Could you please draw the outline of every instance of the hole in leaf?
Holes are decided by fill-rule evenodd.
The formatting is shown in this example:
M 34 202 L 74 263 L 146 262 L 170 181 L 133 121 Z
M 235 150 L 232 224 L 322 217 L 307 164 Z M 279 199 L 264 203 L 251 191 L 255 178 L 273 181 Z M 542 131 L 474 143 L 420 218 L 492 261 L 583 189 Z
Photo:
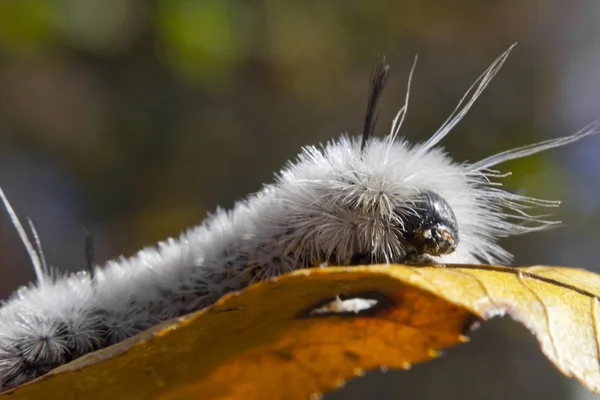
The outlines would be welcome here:
M 349 294 L 343 294 L 320 301 L 312 306 L 303 310 L 298 314 L 298 318 L 307 318 L 337 316 L 345 317 L 368 316 L 375 316 L 384 310 L 396 305 L 396 301 L 382 293 L 373 291 L 361 292 Z

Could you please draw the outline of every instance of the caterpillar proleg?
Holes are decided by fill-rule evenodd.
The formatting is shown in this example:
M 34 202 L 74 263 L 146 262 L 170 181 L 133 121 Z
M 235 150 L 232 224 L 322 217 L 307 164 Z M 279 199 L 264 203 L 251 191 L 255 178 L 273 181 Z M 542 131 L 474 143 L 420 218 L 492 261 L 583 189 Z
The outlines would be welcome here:
M 505 175 L 494 169 L 498 164 L 576 141 L 597 131 L 597 125 L 593 124 L 573 135 L 505 151 L 473 163 L 457 163 L 438 144 L 465 115 L 508 57 L 511 47 L 494 61 L 466 92 L 454 111 L 432 137 L 423 143 L 412 144 L 398 135 L 406 114 L 414 65 L 410 72 L 405 102 L 393 121 L 389 135 L 380 138 L 372 136 L 377 104 L 388 77 L 388 67 L 383 60 L 376 68 L 370 86 L 363 132 L 359 137 L 343 136 L 320 147 L 308 146 L 276 175 L 274 182 L 235 204 L 230 211 L 219 209 L 203 222 L 180 236 L 141 250 L 130 258 L 121 258 L 79 273 L 63 276 L 48 270 L 35 229 L 33 247 L 4 194 L 0 193 L 35 267 L 37 281 L 16 291 L 0 308 L 0 389 L 10 388 L 28 381 L 86 353 L 114 344 L 168 319 L 208 306 L 228 292 L 243 289 L 254 282 L 302 268 L 330 265 L 348 265 L 382 263 L 510 263 L 511 255 L 497 243 L 500 238 L 549 228 L 556 223 L 529 213 L 530 208 L 556 207 L 559 203 L 511 193 L 503 189 L 499 181 Z

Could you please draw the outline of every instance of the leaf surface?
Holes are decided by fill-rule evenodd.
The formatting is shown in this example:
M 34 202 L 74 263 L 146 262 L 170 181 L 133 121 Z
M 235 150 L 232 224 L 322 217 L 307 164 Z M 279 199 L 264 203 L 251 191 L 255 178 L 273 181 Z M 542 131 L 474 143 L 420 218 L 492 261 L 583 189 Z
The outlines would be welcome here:
M 598 354 L 598 295 L 600 291 L 600 276 L 584 270 L 554 267 L 513 268 L 481 265 L 451 265 L 436 267 L 411 267 L 396 265 L 302 270 L 251 286 L 243 291 L 227 295 L 212 307 L 161 325 L 119 344 L 75 360 L 30 383 L 4 393 L 14 399 L 105 399 L 109 398 L 183 400 L 200 398 L 233 399 L 257 399 L 268 398 L 305 399 L 318 396 L 343 384 L 345 380 L 377 368 L 402 368 L 434 358 L 439 350 L 467 341 L 466 333 L 476 320 L 507 314 L 528 327 L 539 341 L 543 352 L 563 374 L 575 377 L 593 392 L 600 392 L 600 370 Z

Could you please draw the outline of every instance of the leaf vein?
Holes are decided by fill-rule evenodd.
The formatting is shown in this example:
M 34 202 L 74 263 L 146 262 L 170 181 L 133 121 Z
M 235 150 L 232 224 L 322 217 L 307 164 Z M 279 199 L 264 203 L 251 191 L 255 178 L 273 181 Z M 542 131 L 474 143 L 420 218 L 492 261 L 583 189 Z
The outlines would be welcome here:
M 554 351 L 558 368 L 562 371 L 566 371 L 557 345 L 554 336 L 551 324 L 551 318 L 550 313 L 542 298 L 540 296 L 524 279 L 526 275 L 520 269 L 517 274 L 518 280 L 537 300 L 543 309 L 546 320 L 546 324 L 548 335 Z

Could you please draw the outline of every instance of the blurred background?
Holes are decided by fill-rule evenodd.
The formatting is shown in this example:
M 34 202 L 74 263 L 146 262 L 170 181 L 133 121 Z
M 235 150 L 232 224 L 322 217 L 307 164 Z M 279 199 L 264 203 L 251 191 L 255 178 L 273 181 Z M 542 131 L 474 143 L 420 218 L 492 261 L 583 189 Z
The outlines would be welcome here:
M 446 118 L 469 86 L 490 63 L 513 42 L 519 43 L 490 87 L 443 144 L 458 161 L 473 161 L 509 148 L 575 132 L 600 116 L 600 2 L 592 0 L 422 1 L 165 0 L 161 1 L 123 0 L 114 3 L 101 0 L 1 0 L 0 5 L 0 184 L 21 218 L 31 217 L 37 227 L 48 261 L 65 272 L 85 267 L 84 229 L 92 233 L 97 264 L 132 252 L 197 224 L 218 205 L 230 208 L 236 199 L 259 189 L 303 145 L 325 142 L 344 132 L 357 133 L 361 130 L 369 77 L 378 54 L 385 54 L 393 69 L 379 118 L 378 134 L 385 134 L 405 95 L 406 79 L 415 54 L 419 55 L 408 115 L 401 133 L 413 141 L 426 140 Z M 585 399 L 593 397 L 576 382 L 563 377 L 547 361 L 528 332 L 508 320 L 496 320 L 474 333 L 472 343 L 449 350 L 444 358 L 414 367 L 410 372 L 371 373 L 326 396 L 326 399 Z M 504 241 L 519 265 L 546 264 L 588 268 L 600 272 L 596 259 L 600 228 L 600 135 L 575 144 L 501 166 L 514 174 L 504 181 L 509 189 L 540 197 L 565 200 L 554 216 L 565 224 L 555 230 Z M 2 299 L 34 277 L 31 264 L 6 213 L 0 216 L 0 294 Z

